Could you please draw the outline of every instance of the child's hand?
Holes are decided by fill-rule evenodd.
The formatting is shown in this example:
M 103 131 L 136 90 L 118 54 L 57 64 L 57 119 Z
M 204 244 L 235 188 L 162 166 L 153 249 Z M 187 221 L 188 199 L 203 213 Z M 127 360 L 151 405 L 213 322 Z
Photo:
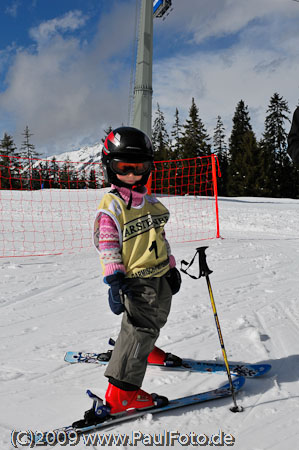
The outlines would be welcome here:
M 130 291 L 125 281 L 125 277 L 124 273 L 118 272 L 112 275 L 106 276 L 104 281 L 111 287 L 108 292 L 108 296 L 109 304 L 110 308 L 114 314 L 119 315 L 125 311 L 124 300 L 124 295 L 130 295 Z

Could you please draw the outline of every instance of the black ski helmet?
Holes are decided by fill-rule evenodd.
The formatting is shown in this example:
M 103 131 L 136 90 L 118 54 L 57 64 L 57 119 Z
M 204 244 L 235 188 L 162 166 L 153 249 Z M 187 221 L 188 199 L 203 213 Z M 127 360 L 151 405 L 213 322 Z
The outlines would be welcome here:
M 141 162 L 148 161 L 153 162 L 153 150 L 151 141 L 147 135 L 139 129 L 131 127 L 119 127 L 109 133 L 105 140 L 102 152 L 102 156 L 101 158 L 103 166 L 103 170 L 106 183 L 110 183 L 119 186 L 127 187 L 131 188 L 132 186 L 120 181 L 110 167 L 111 160 L 116 159 L 126 162 Z M 151 167 L 144 175 L 143 173 L 141 180 L 136 184 L 139 186 L 144 186 L 147 182 L 151 171 Z

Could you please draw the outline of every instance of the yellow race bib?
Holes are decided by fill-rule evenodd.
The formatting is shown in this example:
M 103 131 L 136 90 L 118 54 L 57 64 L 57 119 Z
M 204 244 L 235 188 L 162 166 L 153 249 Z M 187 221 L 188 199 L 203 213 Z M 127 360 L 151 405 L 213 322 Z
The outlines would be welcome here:
M 122 254 L 122 260 L 127 272 L 126 276 L 131 278 L 136 277 L 146 278 L 155 276 L 159 277 L 165 274 L 169 269 L 169 263 L 166 244 L 163 235 L 164 227 L 169 218 L 169 211 L 159 200 L 148 195 L 145 196 L 141 205 L 137 207 L 132 207 L 128 211 L 126 203 L 114 193 L 108 193 L 103 198 L 99 206 L 99 211 L 104 213 L 111 217 L 115 223 L 118 230 Z

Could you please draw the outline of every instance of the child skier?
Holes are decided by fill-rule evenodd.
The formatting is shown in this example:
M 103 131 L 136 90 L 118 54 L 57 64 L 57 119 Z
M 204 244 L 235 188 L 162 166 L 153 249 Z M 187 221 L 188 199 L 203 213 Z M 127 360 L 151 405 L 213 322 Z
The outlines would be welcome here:
M 120 127 L 111 132 L 106 139 L 102 152 L 102 159 L 105 181 L 111 183 L 112 190 L 104 196 L 99 206 L 99 211 L 95 220 L 94 239 L 104 270 L 104 282 L 109 285 L 108 299 L 111 310 L 116 314 L 123 314 L 120 332 L 105 374 L 109 381 L 105 397 L 110 414 L 117 414 L 125 410 L 133 408 L 141 409 L 167 403 L 167 398 L 144 392 L 141 387 L 148 362 L 162 364 L 166 362 L 175 365 L 181 365 L 181 359 L 171 354 L 167 354 L 154 345 L 159 335 L 160 328 L 166 323 L 170 309 L 172 296 L 180 289 L 181 279 L 180 274 L 175 267 L 176 263 L 165 236 L 164 227 L 169 217 L 169 212 L 161 202 L 147 193 L 146 185 L 153 167 L 153 151 L 151 142 L 147 135 L 133 127 Z M 93 409 L 85 413 L 85 424 L 96 423 L 98 419 Z

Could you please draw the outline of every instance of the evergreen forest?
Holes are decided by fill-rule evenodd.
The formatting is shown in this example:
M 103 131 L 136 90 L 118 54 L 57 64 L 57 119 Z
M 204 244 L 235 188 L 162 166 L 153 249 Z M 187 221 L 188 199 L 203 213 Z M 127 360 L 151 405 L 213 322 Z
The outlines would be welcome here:
M 243 100 L 238 101 L 232 120 L 232 128 L 230 136 L 226 139 L 225 129 L 221 117 L 217 116 L 213 136 L 209 136 L 205 127 L 199 115 L 199 110 L 193 97 L 189 112 L 189 116 L 185 123 L 181 124 L 178 109 L 175 110 L 174 121 L 170 135 L 167 130 L 164 116 L 158 104 L 153 125 L 152 139 L 154 148 L 156 161 L 182 159 L 206 156 L 213 153 L 217 156 L 222 177 L 218 177 L 218 194 L 222 196 L 239 196 L 299 198 L 299 169 L 293 163 L 287 153 L 287 139 L 290 126 L 291 112 L 286 101 L 278 93 L 274 93 L 270 100 L 266 113 L 262 138 L 258 140 L 252 128 L 248 107 Z
M 248 107 L 242 99 L 237 103 L 232 119 L 232 129 L 228 137 L 220 115 L 218 115 L 212 137 L 209 135 L 199 113 L 199 109 L 193 97 L 186 122 L 181 123 L 178 109 L 175 110 L 173 124 L 169 133 L 163 113 L 158 103 L 153 120 L 152 137 L 156 166 L 164 167 L 162 161 L 167 161 L 167 167 L 173 168 L 174 177 L 188 167 L 188 162 L 191 158 L 206 157 L 213 154 L 217 157 L 219 169 L 218 174 L 218 196 L 239 196 L 299 198 L 299 169 L 292 162 L 287 153 L 287 138 L 290 127 L 291 112 L 286 101 L 277 93 L 273 93 L 266 111 L 263 135 L 258 140 L 252 126 Z M 0 142 L 0 189 L 21 189 L 31 190 L 45 188 L 65 188 L 70 189 L 102 187 L 103 180 L 96 165 L 86 167 L 85 171 L 78 171 L 70 161 L 58 165 L 55 159 L 49 160 L 39 160 L 39 155 L 31 141 L 32 134 L 27 125 L 23 134 L 23 141 L 19 150 L 17 149 L 12 136 L 5 132 Z M 167 193 L 185 195 L 184 187 L 177 186 Z M 201 176 L 199 167 L 193 174 L 194 180 Z M 163 193 L 161 181 L 158 191 Z M 110 132 L 111 127 L 104 132 Z

